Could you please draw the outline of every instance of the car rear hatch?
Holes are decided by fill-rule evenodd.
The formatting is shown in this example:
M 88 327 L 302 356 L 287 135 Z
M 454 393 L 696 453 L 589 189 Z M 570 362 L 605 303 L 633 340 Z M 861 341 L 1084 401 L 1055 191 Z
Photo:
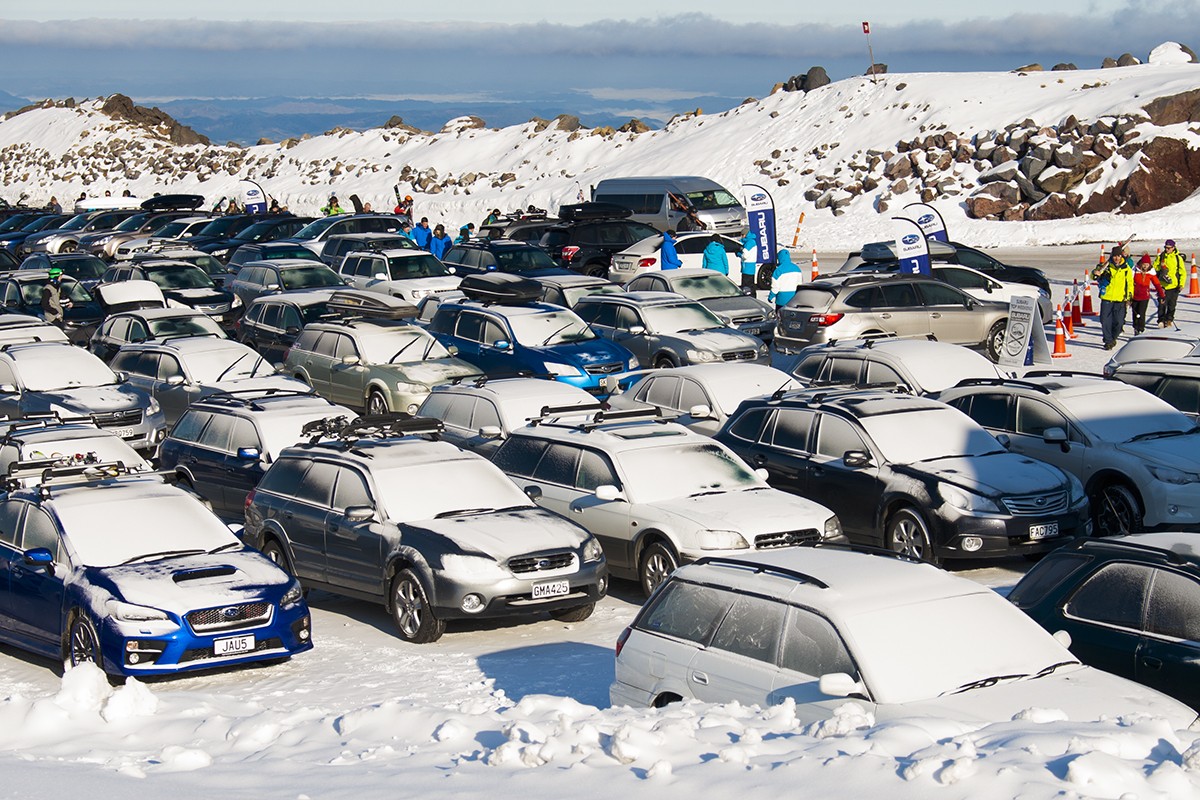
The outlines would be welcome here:
M 800 286 L 791 302 L 780 311 L 780 328 L 783 336 L 790 339 L 811 340 L 818 328 L 829 324 L 827 311 L 833 302 L 839 287 L 829 286 L 810 286 Z

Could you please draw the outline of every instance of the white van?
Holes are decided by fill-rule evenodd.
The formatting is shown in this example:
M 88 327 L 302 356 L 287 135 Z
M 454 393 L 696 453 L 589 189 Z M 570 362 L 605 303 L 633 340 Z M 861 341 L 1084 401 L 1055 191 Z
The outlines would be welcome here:
M 706 231 L 737 237 L 742 236 L 747 229 L 746 211 L 737 197 L 719 184 L 707 178 L 694 176 L 644 177 L 616 178 L 602 180 L 592 190 L 593 201 L 615 204 L 629 209 L 633 212 L 631 219 L 648 224 L 661 231 L 673 230 L 684 231 L 697 229 L 693 217 L 703 223 Z M 687 212 L 678 208 L 679 202 L 687 205 Z M 678 203 L 672 203 L 672 197 L 676 198 Z

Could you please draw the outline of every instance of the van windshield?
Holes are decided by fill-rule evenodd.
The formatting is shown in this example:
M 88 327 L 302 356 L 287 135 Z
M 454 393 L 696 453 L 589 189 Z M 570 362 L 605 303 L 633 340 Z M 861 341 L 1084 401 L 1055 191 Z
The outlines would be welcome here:
M 686 193 L 686 198 L 696 210 L 709 210 L 725 208 L 739 207 L 740 203 L 734 196 L 724 189 L 690 192 Z

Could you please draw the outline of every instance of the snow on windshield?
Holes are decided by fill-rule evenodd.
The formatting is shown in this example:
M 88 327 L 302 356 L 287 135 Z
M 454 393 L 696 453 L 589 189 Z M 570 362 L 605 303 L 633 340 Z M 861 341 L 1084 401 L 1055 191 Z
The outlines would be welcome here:
M 634 450 L 619 455 L 620 465 L 626 479 L 626 491 L 639 503 L 652 503 L 699 494 L 714 493 L 760 487 L 765 485 L 748 467 L 717 443 L 691 443 Z
M 523 315 L 512 315 L 508 320 L 515 340 L 527 346 L 547 346 L 588 340 L 596 338 L 594 332 L 577 316 L 572 312 L 564 309 L 560 311 Z
M 740 288 L 727 278 L 716 273 L 709 275 L 680 278 L 672 281 L 672 291 L 694 300 L 741 296 L 742 292 Z
M 20 382 L 27 391 L 49 391 L 82 387 L 93 387 L 116 384 L 116 379 L 112 370 L 94 355 L 78 348 L 67 346 L 52 349 L 40 347 L 29 351 L 10 351 L 14 359 Z
M 189 354 L 186 359 L 186 368 L 192 379 L 202 384 L 214 383 L 219 381 L 268 376 L 274 374 L 274 368 L 255 352 L 244 346 L 231 346 L 223 349 Z
M 146 277 L 163 289 L 180 289 L 211 288 L 215 286 L 211 278 L 199 267 L 191 266 L 173 266 L 156 269 L 145 269 Z
M 994 592 L 987 590 L 972 594 L 908 603 L 898 600 L 895 605 L 878 607 L 849 617 L 843 625 L 852 638 L 855 658 L 866 678 L 874 700 L 881 703 L 901 703 L 932 698 L 956 690 L 973 681 L 1004 675 L 1036 675 L 1040 669 L 1065 661 L 1074 661 L 1071 654 L 1021 611 Z
M 514 507 L 531 507 L 530 499 L 492 464 L 481 459 L 457 459 L 415 466 L 375 469 L 372 474 L 389 519 L 396 522 L 409 522 L 451 515 L 455 512 L 476 509 L 491 510 Z M 471 487 L 469 493 L 461 490 L 467 486 Z
M 944 457 L 977 456 L 1006 452 L 993 436 L 957 409 L 933 409 L 861 417 L 860 423 L 882 453 L 885 460 L 892 463 L 910 464 Z
M 1190 418 L 1164 401 L 1136 387 L 1118 385 L 1120 389 L 1110 388 L 1113 382 L 1105 382 L 1105 391 L 1079 395 L 1060 396 L 1061 403 L 1084 427 L 1090 434 L 1102 441 L 1121 442 L 1149 433 L 1190 431 L 1196 426 Z
M 451 355 L 437 339 L 422 329 L 414 327 L 392 329 L 375 335 L 362 335 L 357 340 L 364 362 L 368 364 L 411 363 L 431 359 L 447 358 Z
M 705 330 L 725 327 L 724 323 L 712 313 L 697 303 L 687 303 L 669 306 L 648 306 L 642 309 L 646 322 L 652 332 L 666 334 L 697 330 Z
M 77 559 L 85 566 L 104 567 L 122 564 L 138 558 L 168 551 L 206 552 L 239 542 L 222 522 L 197 501 L 181 493 L 137 498 L 131 506 L 131 492 L 117 490 L 109 500 L 104 487 L 95 487 L 86 502 L 57 504 L 55 512 Z

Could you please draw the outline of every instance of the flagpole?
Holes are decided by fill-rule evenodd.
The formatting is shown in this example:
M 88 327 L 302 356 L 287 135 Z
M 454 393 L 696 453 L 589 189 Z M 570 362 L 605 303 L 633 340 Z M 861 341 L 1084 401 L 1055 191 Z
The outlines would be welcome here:
M 868 21 L 863 21 L 862 25 L 863 31 L 866 37 L 868 48 L 870 64 L 870 72 L 873 84 L 877 84 L 877 78 L 875 70 L 875 63 L 873 57 L 873 52 L 870 40 L 870 25 Z

